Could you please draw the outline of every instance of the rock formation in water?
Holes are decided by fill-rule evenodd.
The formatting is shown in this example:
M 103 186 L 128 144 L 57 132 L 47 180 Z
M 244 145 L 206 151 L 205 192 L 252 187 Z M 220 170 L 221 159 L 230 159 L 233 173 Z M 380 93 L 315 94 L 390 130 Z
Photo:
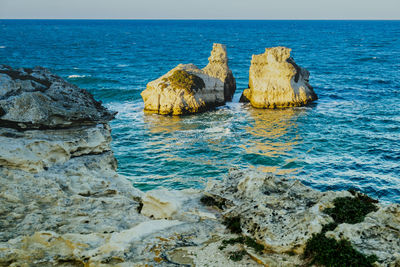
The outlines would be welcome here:
M 310 239 L 317 235 L 336 240 L 348 239 L 354 248 L 366 255 L 376 255 L 376 266 L 400 266 L 400 204 L 381 205 L 362 195 L 363 201 L 372 202 L 373 209 L 364 213 L 365 217 L 350 223 L 336 222 L 338 216 L 325 211 L 335 208 L 336 199 L 355 200 L 359 195 L 348 192 L 320 192 L 310 189 L 296 180 L 275 177 L 270 174 L 233 170 L 221 181 L 211 181 L 204 191 L 191 189 L 183 190 L 156 189 L 145 193 L 135 189 L 127 179 L 116 172 L 116 161 L 110 148 L 111 137 L 108 122 L 115 114 L 108 111 L 88 93 L 66 82 L 42 68 L 14 70 L 8 67 L 0 66 L 0 104 L 2 109 L 0 133 L 0 266 L 206 266 L 254 266 L 258 264 L 272 266 L 299 266 L 309 262 L 302 255 Z M 20 99 L 24 99 L 24 105 L 18 105 Z
M 309 82 L 309 72 L 305 69 L 297 65 L 294 60 L 290 56 L 291 49 L 284 47 L 266 48 L 265 53 L 258 55 L 253 55 L 249 72 L 249 88 L 244 90 L 240 100 L 242 102 L 250 102 L 253 107 L 260 108 L 281 108 L 306 105 L 318 98 Z
M 224 97 L 225 101 L 231 101 L 236 90 L 236 82 L 231 70 L 229 69 L 228 62 L 228 58 L 225 45 L 214 43 L 211 55 L 208 59 L 210 63 L 202 70 L 211 77 L 215 77 L 221 80 L 224 84 Z
M 141 94 L 144 101 L 146 111 L 162 114 L 166 114 L 179 115 L 204 111 L 219 106 L 224 105 L 226 101 L 230 101 L 236 89 L 236 83 L 231 71 L 228 66 L 228 59 L 225 46 L 221 44 L 214 44 L 213 49 L 209 58 L 209 64 L 202 70 L 192 64 L 180 64 L 169 72 L 157 79 L 148 83 L 146 88 Z

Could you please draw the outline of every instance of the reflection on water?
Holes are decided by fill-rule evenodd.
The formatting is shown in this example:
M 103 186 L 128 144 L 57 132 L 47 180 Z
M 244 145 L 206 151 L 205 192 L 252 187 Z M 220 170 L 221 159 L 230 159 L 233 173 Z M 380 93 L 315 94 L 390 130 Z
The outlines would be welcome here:
M 178 131 L 184 129 L 186 125 L 182 122 L 182 117 L 174 116 L 169 116 L 159 115 L 152 113 L 147 113 L 147 112 L 143 114 L 143 118 L 145 126 L 151 133 L 155 134 L 159 134 L 170 133 L 176 131 Z
M 249 138 L 246 143 L 241 145 L 247 154 L 254 154 L 265 157 L 269 159 L 275 159 L 270 164 L 263 166 L 252 166 L 264 172 L 272 172 L 279 175 L 282 174 L 296 174 L 300 169 L 299 167 L 295 168 L 290 167 L 297 158 L 289 158 L 294 156 L 292 150 L 301 143 L 301 138 L 298 133 L 297 124 L 297 118 L 306 112 L 304 109 L 281 109 L 273 110 L 248 108 L 248 114 L 252 119 L 250 122 L 245 128 L 248 133 L 252 135 L 252 138 Z M 284 160 L 280 160 L 283 156 Z
M 292 150 L 301 143 L 297 127 L 297 119 L 306 111 L 300 108 L 296 109 L 271 110 L 255 109 L 249 106 L 236 103 L 231 103 L 228 107 L 205 113 L 183 117 L 165 116 L 143 113 L 143 125 L 150 138 L 143 140 L 147 150 L 151 149 L 152 153 L 156 152 L 162 159 L 164 167 L 175 173 L 181 174 L 182 183 L 186 183 L 190 179 L 205 181 L 211 178 L 218 178 L 221 174 L 225 174 L 229 168 L 234 166 L 255 168 L 265 172 L 272 172 L 276 174 L 293 174 L 302 169 L 296 163 L 295 154 Z M 186 175 L 197 165 L 204 173 L 198 173 L 195 177 Z M 174 178 L 179 179 L 179 175 Z

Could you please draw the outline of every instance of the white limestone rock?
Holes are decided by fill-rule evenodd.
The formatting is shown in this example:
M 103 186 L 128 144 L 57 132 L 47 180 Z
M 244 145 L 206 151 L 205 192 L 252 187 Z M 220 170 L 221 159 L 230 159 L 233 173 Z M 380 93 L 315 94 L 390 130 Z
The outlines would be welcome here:
M 265 53 L 257 55 L 253 55 L 249 72 L 249 88 L 244 90 L 240 102 L 250 102 L 253 107 L 260 108 L 281 108 L 306 105 L 318 98 L 309 82 L 309 72 L 305 69 L 297 65 L 290 56 L 291 49 L 284 47 L 276 47 L 272 48 L 266 48 Z
M 171 219 L 174 214 L 178 213 L 182 209 L 182 205 L 184 200 L 183 195 L 180 191 L 171 190 L 171 191 L 164 189 L 159 189 L 157 190 L 153 190 L 148 192 L 143 196 L 142 201 L 143 206 L 141 212 L 144 215 L 152 218 L 159 219 Z
M 278 178 L 272 175 L 253 171 L 247 172 L 233 171 L 221 182 L 217 182 L 210 184 L 206 190 L 207 194 L 224 203 L 226 207 L 224 211 L 224 217 L 239 217 L 242 231 L 247 235 L 253 237 L 262 243 L 271 251 L 278 253 L 294 252 L 298 254 L 302 254 L 306 241 L 311 238 L 313 233 L 319 233 L 324 225 L 332 221 L 331 217 L 322 212 L 325 208 L 333 206 L 333 200 L 337 197 L 348 196 L 352 195 L 348 191 L 336 192 L 321 192 L 310 189 L 297 180 Z
M 98 154 L 106 151 L 110 151 L 110 144 L 111 140 L 110 129 L 107 124 L 99 124 L 91 127 L 83 126 L 60 130 L 48 129 L 50 130 L 34 130 L 20 131 L 10 128 L 0 128 L 0 162 L 0 166 L 4 167 L 24 170 L 30 172 L 39 172 L 56 164 L 65 162 L 74 157 L 89 154 Z

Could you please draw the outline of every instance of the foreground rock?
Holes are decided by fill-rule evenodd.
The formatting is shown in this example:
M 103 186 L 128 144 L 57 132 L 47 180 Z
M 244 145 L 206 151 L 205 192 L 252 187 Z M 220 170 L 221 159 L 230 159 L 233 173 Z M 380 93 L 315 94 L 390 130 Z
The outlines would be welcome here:
M 224 105 L 226 101 L 230 101 L 236 89 L 236 83 L 231 71 L 228 66 L 228 59 L 225 46 L 220 44 L 214 44 L 213 49 L 209 58 L 209 64 L 202 70 L 192 64 L 179 65 L 164 75 L 148 84 L 146 89 L 141 94 L 144 101 L 146 111 L 162 114 L 166 114 L 179 115 L 204 111 L 219 106 Z
M 250 102 L 253 107 L 260 108 L 281 108 L 305 105 L 317 99 L 317 96 L 314 92 L 312 87 L 309 83 L 309 72 L 305 69 L 297 65 L 290 56 L 291 49 L 284 47 L 276 47 L 272 48 L 266 48 L 265 53 L 258 55 L 253 55 L 249 73 L 249 88 L 244 90 L 240 100 L 242 102 Z
M 265 254 L 255 256 L 259 261 L 270 266 L 296 266 L 306 260 L 301 257 L 308 241 L 313 235 L 321 232 L 324 226 L 334 222 L 333 218 L 326 213 L 326 209 L 334 207 L 335 198 L 356 198 L 349 191 L 333 192 L 320 192 L 307 187 L 297 180 L 278 178 L 264 173 L 233 171 L 221 182 L 211 183 L 206 190 L 206 195 L 212 198 L 211 204 L 221 207 L 224 218 L 235 218 L 243 234 L 254 238 L 265 246 Z M 341 223 L 331 231 L 326 232 L 326 237 L 333 237 L 338 240 L 343 239 L 349 240 L 355 249 L 367 255 L 376 255 L 378 259 L 377 266 L 400 266 L 400 204 L 393 204 L 386 206 L 375 203 L 377 211 L 368 214 L 362 222 L 354 224 Z M 366 196 L 367 201 L 371 200 Z
M 0 266 L 114 266 L 120 264 L 128 266 L 156 265 L 165 261 L 161 251 L 184 245 L 181 236 L 190 235 L 187 243 L 208 241 L 211 230 L 224 227 L 216 222 L 214 215 L 206 211 L 199 203 L 200 193 L 195 191 L 179 192 L 179 200 L 172 196 L 166 200 L 155 193 L 146 201 L 144 193 L 134 188 L 126 178 L 116 173 L 117 164 L 110 147 L 111 137 L 108 122 L 115 114 L 107 110 L 87 92 L 72 85 L 42 68 L 16 70 L 2 65 L 0 76 L 0 106 L 2 111 L 0 120 Z M 167 214 L 161 213 L 162 203 L 171 208 Z M 154 215 L 161 214 L 162 219 L 153 219 Z M 214 219 L 202 222 L 202 217 Z M 151 202 L 161 202 L 161 207 Z M 140 212 L 143 207 L 145 216 Z M 169 204 L 164 201 L 174 202 Z

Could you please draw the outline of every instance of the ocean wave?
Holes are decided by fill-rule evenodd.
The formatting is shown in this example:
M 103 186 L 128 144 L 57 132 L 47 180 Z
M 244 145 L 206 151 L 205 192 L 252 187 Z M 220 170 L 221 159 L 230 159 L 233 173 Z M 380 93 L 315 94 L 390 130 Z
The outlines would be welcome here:
M 375 61 L 376 62 L 386 62 L 386 60 L 378 57 L 373 56 L 375 57 L 367 57 L 356 59 L 356 61 L 361 62 Z
M 2 49 L 6 48 L 6 46 L 0 46 L 0 49 Z
M 69 75 L 68 78 L 70 79 L 74 79 L 88 77 L 87 75 L 82 75 L 72 74 L 74 75 Z

